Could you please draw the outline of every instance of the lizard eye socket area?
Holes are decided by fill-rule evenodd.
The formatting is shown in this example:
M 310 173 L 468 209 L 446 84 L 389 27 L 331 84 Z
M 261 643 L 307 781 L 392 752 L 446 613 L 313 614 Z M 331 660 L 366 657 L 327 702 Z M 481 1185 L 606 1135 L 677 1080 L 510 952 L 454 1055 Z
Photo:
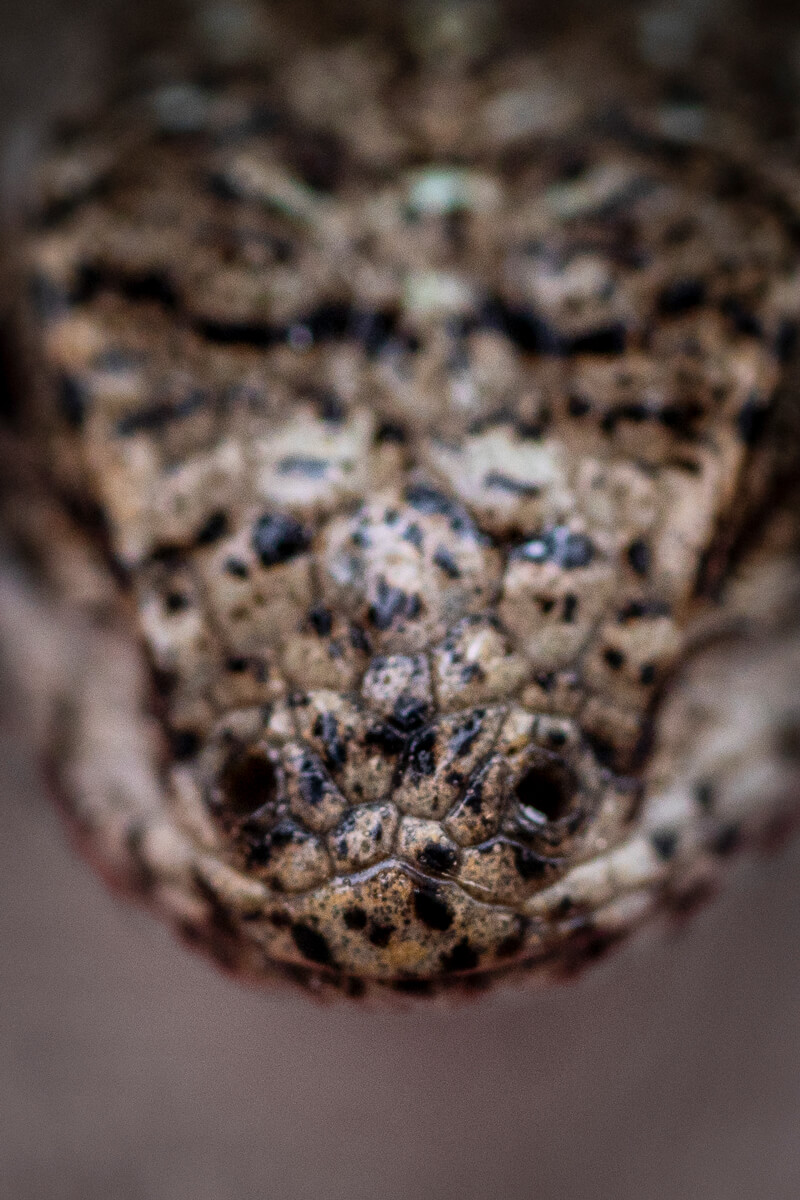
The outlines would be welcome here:
M 532 818 L 539 816 L 548 822 L 556 822 L 567 816 L 571 809 L 576 785 L 567 766 L 556 760 L 536 763 L 527 769 L 516 785 L 515 794 L 522 812 Z
M 278 796 L 279 780 L 276 767 L 263 751 L 251 749 L 233 751 L 224 766 L 219 779 L 219 799 L 226 814 L 240 818 L 250 817 L 261 809 L 274 803 Z

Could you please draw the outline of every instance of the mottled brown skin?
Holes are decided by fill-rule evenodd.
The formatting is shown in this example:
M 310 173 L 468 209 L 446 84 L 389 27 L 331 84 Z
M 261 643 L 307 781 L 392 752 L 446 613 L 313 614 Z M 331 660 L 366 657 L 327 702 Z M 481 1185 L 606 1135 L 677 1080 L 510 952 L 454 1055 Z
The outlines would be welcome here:
M 200 71 L 172 63 L 166 75 L 62 138 L 44 167 L 23 250 L 23 338 L 30 381 L 16 434 L 32 458 L 4 506 L 13 541 L 28 548 L 63 609 L 79 613 L 89 650 L 49 725 L 48 764 L 85 841 L 110 875 L 143 895 L 234 971 L 252 977 L 280 973 L 354 994 L 386 985 L 411 994 L 533 967 L 569 970 L 665 906 L 679 907 L 713 878 L 716 858 L 781 813 L 798 780 L 791 754 L 736 824 L 713 806 L 714 775 L 690 777 L 691 802 L 663 821 L 680 760 L 702 759 L 690 736 L 721 725 L 718 713 L 686 723 L 702 638 L 741 627 L 731 564 L 743 561 L 755 579 L 794 429 L 789 367 L 800 285 L 790 207 L 744 155 L 698 143 L 676 125 L 656 81 L 608 69 L 596 84 L 579 54 L 555 48 L 548 59 L 501 48 L 478 65 L 408 59 L 377 39 L 312 45 L 283 32 L 257 67 Z M 770 561 L 791 564 L 797 519 L 788 507 Z

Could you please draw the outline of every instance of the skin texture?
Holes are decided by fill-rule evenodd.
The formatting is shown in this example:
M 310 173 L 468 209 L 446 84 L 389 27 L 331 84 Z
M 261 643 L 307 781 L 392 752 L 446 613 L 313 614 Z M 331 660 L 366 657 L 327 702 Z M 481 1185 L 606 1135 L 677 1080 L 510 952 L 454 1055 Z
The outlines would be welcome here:
M 647 72 L 610 61 L 599 79 L 580 38 L 535 56 L 468 22 L 440 58 L 431 31 L 412 26 L 405 54 L 376 33 L 316 43 L 257 9 L 245 65 L 212 38 L 217 61 L 200 70 L 204 45 L 185 45 L 80 129 L 65 131 L 43 169 L 21 256 L 16 352 L 25 386 L 6 441 L 5 529 L 38 594 L 6 602 L 14 642 L 57 620 L 66 633 L 32 658 L 49 772 L 82 843 L 111 881 L 140 894 L 227 967 L 247 977 L 286 975 L 316 989 L 421 994 L 522 972 L 563 975 L 663 908 L 682 910 L 708 892 L 728 851 L 779 830 L 797 797 L 796 507 L 788 493 L 797 442 L 793 341 L 798 292 L 792 201 L 741 136 L 698 139 L 694 118 Z

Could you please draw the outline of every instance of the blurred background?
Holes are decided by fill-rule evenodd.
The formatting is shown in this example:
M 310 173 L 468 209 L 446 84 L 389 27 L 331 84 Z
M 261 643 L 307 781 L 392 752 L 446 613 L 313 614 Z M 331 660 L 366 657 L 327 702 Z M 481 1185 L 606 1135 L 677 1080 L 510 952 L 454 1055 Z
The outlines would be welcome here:
M 224 1197 L 294 1200 L 462 1200 L 596 1197 L 600 1200 L 795 1199 L 800 1191 L 800 843 L 767 863 L 741 864 L 725 894 L 683 931 L 638 942 L 567 988 L 539 993 L 512 992 L 450 1012 L 421 1008 L 406 1012 L 317 1007 L 298 994 L 244 991 L 182 948 L 152 918 L 113 899 L 73 854 L 24 743 L 24 726 L 9 681 L 0 682 L 0 1193 L 20 1200 L 220 1200 Z M 131 27 L 167 18 L 163 5 L 132 8 L 115 0 L 3 0 L 0 15 L 0 167 L 6 199 L 20 195 L 47 116 L 97 89 Z M 789 88 L 800 75 L 800 37 L 792 42 L 791 6 L 761 7 L 756 19 L 764 77 Z M 676 30 L 744 19 L 744 6 L 699 0 L 695 4 L 638 6 L 631 19 L 678 11 Z M 543 28 L 568 12 L 564 5 L 529 5 Z M 780 64 L 768 51 L 780 42 Z M 587 4 L 569 10 L 577 21 Z

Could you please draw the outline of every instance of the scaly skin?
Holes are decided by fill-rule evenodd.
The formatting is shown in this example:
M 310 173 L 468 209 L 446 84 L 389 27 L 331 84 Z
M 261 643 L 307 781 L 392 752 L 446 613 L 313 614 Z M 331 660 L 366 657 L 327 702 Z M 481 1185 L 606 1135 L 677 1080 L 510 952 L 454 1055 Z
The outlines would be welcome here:
M 67 627 L 45 714 L 47 767 L 85 845 L 111 879 L 140 894 L 237 973 L 258 978 L 284 974 L 323 989 L 429 991 L 519 973 L 563 973 L 663 908 L 681 908 L 714 880 L 722 854 L 775 828 L 797 799 L 796 507 L 783 496 L 798 441 L 792 348 L 800 287 L 791 204 L 746 150 L 700 144 L 646 74 L 605 63 L 601 78 L 588 69 L 583 42 L 536 55 L 499 41 L 490 55 L 409 56 L 378 37 L 316 45 L 276 26 L 260 64 L 198 73 L 175 61 L 141 94 L 125 97 L 58 144 L 44 167 L 21 253 L 19 347 L 29 381 L 7 458 L 4 520 L 10 544 L 34 562 L 39 599 L 5 606 Z

